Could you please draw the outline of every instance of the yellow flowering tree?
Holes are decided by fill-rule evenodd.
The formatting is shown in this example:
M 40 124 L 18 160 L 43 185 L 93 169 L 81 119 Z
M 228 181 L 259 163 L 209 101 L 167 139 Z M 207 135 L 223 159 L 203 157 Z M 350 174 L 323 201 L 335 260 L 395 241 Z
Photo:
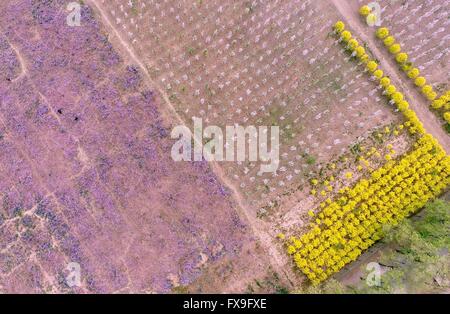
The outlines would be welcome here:
M 396 55 L 396 61 L 400 64 L 402 64 L 408 61 L 408 55 L 406 53 L 402 52 Z
M 427 82 L 425 78 L 422 76 L 420 76 L 416 78 L 414 82 L 416 86 L 421 87 L 425 86 L 426 82 Z
M 365 5 L 361 7 L 359 11 L 360 15 L 365 16 L 363 17 L 367 17 L 371 12 L 371 8 L 366 5 Z
M 341 33 L 345 30 L 345 24 L 341 21 L 339 21 L 335 23 L 334 28 L 335 31 L 340 34 Z
M 392 46 L 395 42 L 395 38 L 393 36 L 389 36 L 385 38 L 383 42 L 385 46 L 389 47 Z
M 412 69 L 408 71 L 407 76 L 411 79 L 416 79 L 420 74 L 420 73 L 419 69 L 415 68 L 412 68 Z
M 389 47 L 389 52 L 395 55 L 396 54 L 400 52 L 401 50 L 401 46 L 398 44 L 394 44 Z
M 388 28 L 384 27 L 380 27 L 380 29 L 379 27 L 376 33 L 376 36 L 380 39 L 384 39 L 389 36 L 389 32 Z

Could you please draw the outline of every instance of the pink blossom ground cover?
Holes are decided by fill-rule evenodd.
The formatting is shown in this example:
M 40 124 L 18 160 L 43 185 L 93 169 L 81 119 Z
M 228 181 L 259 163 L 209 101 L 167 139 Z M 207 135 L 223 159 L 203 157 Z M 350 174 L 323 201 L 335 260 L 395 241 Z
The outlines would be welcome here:
M 239 218 L 229 192 L 217 179 L 206 162 L 176 163 L 170 159 L 170 150 L 173 143 L 169 136 L 172 123 L 162 118 L 158 95 L 144 84 L 139 68 L 125 62 L 109 41 L 107 35 L 89 7 L 82 6 L 82 27 L 66 26 L 65 0 L 15 0 L 0 2 L 0 292 L 167 292 L 179 285 L 188 285 L 201 275 L 206 264 L 239 255 L 245 242 L 252 241 L 245 223 Z M 68 287 L 66 265 L 71 262 L 80 263 L 82 278 L 82 287 Z

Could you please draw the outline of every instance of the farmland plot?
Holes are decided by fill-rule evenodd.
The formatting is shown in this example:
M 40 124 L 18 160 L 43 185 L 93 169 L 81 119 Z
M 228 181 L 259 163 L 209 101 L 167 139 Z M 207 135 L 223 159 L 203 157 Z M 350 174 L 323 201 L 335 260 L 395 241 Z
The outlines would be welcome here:
M 277 173 L 258 175 L 259 164 L 249 162 L 221 164 L 227 176 L 238 189 L 253 216 L 262 208 L 278 203 L 289 190 L 304 190 L 313 172 L 318 172 L 323 164 L 338 157 L 360 138 L 367 137 L 372 130 L 401 121 L 386 104 L 377 88 L 355 63 L 348 62 L 349 57 L 329 34 L 334 23 L 339 17 L 333 10 L 329 10 L 327 1 L 261 1 L 224 3 L 220 1 L 190 1 L 174 3 L 167 1 L 136 1 L 125 4 L 121 1 L 95 1 L 145 64 L 148 71 L 177 112 L 188 125 L 194 117 L 202 117 L 205 124 L 222 126 L 229 125 L 279 125 L 281 130 L 281 160 Z

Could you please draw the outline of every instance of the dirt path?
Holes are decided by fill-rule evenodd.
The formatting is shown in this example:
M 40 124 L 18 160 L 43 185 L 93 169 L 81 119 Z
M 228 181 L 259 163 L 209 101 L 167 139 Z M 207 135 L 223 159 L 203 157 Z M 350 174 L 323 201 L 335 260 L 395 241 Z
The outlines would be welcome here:
M 259 241 L 268 255 L 268 263 L 272 266 L 275 271 L 286 276 L 287 282 L 292 282 L 294 276 L 285 268 L 285 256 L 278 251 L 274 242 L 275 240 L 265 231 L 264 222 L 260 221 L 246 209 L 245 201 L 241 194 L 236 187 L 227 177 L 223 169 L 219 166 L 217 162 L 209 162 L 211 169 L 219 179 L 233 194 L 233 199 L 237 205 L 236 208 L 241 218 L 248 223 L 254 235 Z M 165 108 L 168 112 L 163 112 L 164 115 L 176 123 L 182 125 L 187 124 L 178 114 L 165 91 L 157 83 L 153 81 L 145 65 L 136 54 L 133 49 L 127 41 L 123 39 L 121 35 L 110 20 L 107 14 L 97 0 L 87 0 L 86 2 L 94 9 L 98 12 L 104 23 L 104 26 L 111 31 L 110 41 L 116 44 L 128 58 L 129 61 L 134 63 L 140 67 L 150 88 L 156 89 L 161 96 L 164 102 L 163 111 Z M 192 133 L 192 136 L 197 143 L 201 143 L 201 139 L 197 139 Z
M 366 43 L 372 52 L 377 56 L 380 61 L 382 70 L 389 75 L 392 81 L 410 101 L 410 107 L 414 110 L 428 132 L 434 136 L 444 148 L 449 155 L 450 151 L 450 136 L 445 132 L 441 126 L 442 123 L 429 108 L 429 103 L 418 90 L 411 81 L 404 77 L 402 79 L 400 71 L 392 55 L 385 49 L 379 49 L 375 42 L 377 40 L 374 34 L 375 29 L 363 24 L 358 13 L 350 5 L 348 1 L 336 0 L 331 0 L 332 3 L 343 17 L 344 21 L 350 26 L 357 38 Z

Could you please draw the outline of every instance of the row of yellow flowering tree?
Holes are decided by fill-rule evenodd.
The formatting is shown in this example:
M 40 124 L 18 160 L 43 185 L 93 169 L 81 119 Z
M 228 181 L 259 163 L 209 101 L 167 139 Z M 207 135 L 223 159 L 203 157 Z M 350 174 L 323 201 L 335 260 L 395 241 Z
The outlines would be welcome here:
M 390 103 L 396 106 L 404 115 L 407 121 L 405 124 L 409 129 L 412 134 L 418 133 L 423 134 L 425 133 L 425 129 L 413 110 L 409 109 L 409 103 L 405 99 L 404 95 L 392 84 L 390 79 L 388 76 L 384 76 L 383 70 L 379 68 L 379 66 L 376 61 L 372 60 L 366 52 L 365 48 L 359 44 L 359 43 L 352 35 L 350 31 L 345 29 L 345 25 L 342 21 L 338 21 L 334 26 L 334 32 L 339 37 L 339 41 L 345 46 L 345 49 L 349 50 L 353 56 L 357 58 L 361 63 L 365 65 L 366 70 L 376 79 L 377 79 L 380 85 L 383 89 L 383 94 L 388 97 Z
M 394 36 L 392 35 L 387 27 L 379 27 L 376 32 L 376 36 L 378 39 L 383 41 L 385 47 L 387 47 L 390 53 L 394 55 L 396 61 L 409 78 L 414 81 L 414 84 L 419 88 L 421 92 L 431 103 L 432 108 L 440 112 L 447 123 L 450 123 L 450 91 L 446 91 L 441 97 L 438 97 L 437 93 L 430 84 L 427 84 L 426 78 L 420 75 L 420 70 L 410 61 L 407 53 L 402 51 L 402 48 Z M 365 17 L 371 14 L 371 10 L 367 5 L 360 8 L 360 14 Z

